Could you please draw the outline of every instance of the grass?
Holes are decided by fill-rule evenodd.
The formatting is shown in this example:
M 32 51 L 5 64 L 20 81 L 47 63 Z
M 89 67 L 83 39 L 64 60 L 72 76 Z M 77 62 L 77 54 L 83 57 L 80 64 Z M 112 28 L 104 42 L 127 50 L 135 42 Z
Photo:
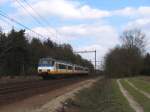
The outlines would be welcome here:
M 150 93 L 150 82 L 143 80 L 135 78 L 132 78 L 128 79 L 128 80 L 133 83 L 136 87 L 146 92 Z
M 129 105 L 127 101 L 122 94 L 119 88 L 117 82 L 116 84 L 116 80 L 106 79 L 102 79 L 95 83 L 93 87 L 84 89 L 77 93 L 75 98 L 72 102 L 71 100 L 71 104 L 77 107 L 80 112 L 134 112 L 130 106 Z
M 140 93 L 128 84 L 126 81 L 122 80 L 121 79 L 121 83 L 126 90 L 130 93 L 139 104 L 143 107 L 144 111 L 145 112 L 150 112 L 150 100 L 142 94 Z
M 150 76 L 139 76 L 141 77 L 136 77 L 136 79 L 142 80 L 148 82 L 150 82 Z

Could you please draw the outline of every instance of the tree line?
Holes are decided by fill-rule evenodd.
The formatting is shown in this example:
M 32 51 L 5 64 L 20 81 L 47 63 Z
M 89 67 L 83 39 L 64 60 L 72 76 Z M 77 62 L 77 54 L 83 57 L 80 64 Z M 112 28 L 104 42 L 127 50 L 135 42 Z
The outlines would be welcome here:
M 40 39 L 32 37 L 32 40 L 30 41 L 28 40 L 26 35 L 25 34 L 25 30 L 15 31 L 17 30 L 13 29 L 8 33 L 5 33 L 1 31 L 0 32 L 0 75 L 25 75 L 30 74 L 28 75 L 34 74 L 37 72 L 37 68 L 39 59 L 43 57 L 49 57 L 69 62 L 75 64 L 81 65 L 87 67 L 89 67 L 93 69 L 93 65 L 88 60 L 84 59 L 79 55 L 74 53 L 73 50 L 72 46 L 68 44 L 61 44 L 61 45 L 54 42 L 49 39 L 42 41 Z
M 120 37 L 121 41 L 121 45 L 118 46 L 110 50 L 106 55 L 104 61 L 104 72 L 107 77 L 122 77 L 142 75 L 150 75 L 150 54 L 145 52 L 147 51 L 145 49 L 146 43 L 145 34 L 139 29 L 131 29 L 123 32 L 123 33 Z

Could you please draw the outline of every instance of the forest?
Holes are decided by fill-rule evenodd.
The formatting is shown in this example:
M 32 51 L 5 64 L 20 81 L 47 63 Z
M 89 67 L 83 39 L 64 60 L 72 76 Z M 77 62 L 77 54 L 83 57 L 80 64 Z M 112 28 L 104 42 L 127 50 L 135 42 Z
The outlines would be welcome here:
M 37 38 L 33 37 L 32 38 L 30 41 L 25 34 L 25 30 L 15 31 L 17 30 L 13 29 L 8 33 L 4 33 L 3 31 L 0 31 L 0 75 L 12 75 L 10 76 L 17 75 L 32 75 L 37 73 L 37 68 L 39 59 L 45 57 L 50 57 L 52 58 L 61 60 L 75 64 L 81 65 L 84 66 L 91 68 L 93 68 L 93 65 L 88 60 L 84 59 L 79 55 L 74 53 L 73 50 L 72 46 L 68 44 L 58 44 L 49 39 L 45 40 L 41 40 Z
M 147 46 L 146 35 L 139 29 L 131 29 L 123 32 L 121 36 L 120 35 L 121 44 L 112 49 L 106 54 L 104 62 L 104 71 L 107 77 L 129 77 L 141 75 L 150 75 L 150 55 L 147 50 L 146 47 Z

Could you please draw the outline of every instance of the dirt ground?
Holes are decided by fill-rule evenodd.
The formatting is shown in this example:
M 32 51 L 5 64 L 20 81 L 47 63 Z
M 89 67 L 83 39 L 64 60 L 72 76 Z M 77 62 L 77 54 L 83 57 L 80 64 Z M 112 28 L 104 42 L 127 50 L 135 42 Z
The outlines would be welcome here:
M 40 80 L 41 78 L 42 77 L 37 77 L 36 75 L 34 76 L 13 76 L 15 77 L 6 76 L 0 77 L 0 84 L 13 83 L 22 82 L 34 80 Z
M 51 112 L 55 110 L 55 109 L 60 107 L 61 106 L 61 102 L 68 98 L 72 97 L 74 93 L 83 88 L 83 87 L 87 87 L 91 85 L 95 80 L 91 79 L 89 79 L 84 81 L 68 86 L 52 91 L 42 94 L 34 96 L 19 102 L 13 103 L 15 104 L 10 104 L 6 106 L 0 107 L 0 112 Z

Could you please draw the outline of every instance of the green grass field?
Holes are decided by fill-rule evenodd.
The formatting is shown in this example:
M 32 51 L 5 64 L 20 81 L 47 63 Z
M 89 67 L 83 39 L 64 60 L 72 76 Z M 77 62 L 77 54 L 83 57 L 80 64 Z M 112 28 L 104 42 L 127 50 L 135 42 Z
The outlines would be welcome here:
M 73 100 L 68 100 L 72 103 L 69 104 L 72 106 L 69 106 L 75 108 L 79 111 L 72 111 L 75 112 L 135 112 L 129 104 L 129 103 L 125 97 L 120 90 L 119 86 L 117 82 L 117 79 L 101 79 L 97 81 L 92 87 L 84 89 L 78 92 Z M 150 77 L 134 77 L 132 78 L 125 78 L 120 80 L 121 83 L 124 89 L 128 91 L 128 92 L 139 105 L 143 108 L 144 112 L 150 112 L 150 99 L 147 97 L 142 93 L 138 90 L 141 90 L 150 94 L 150 82 L 147 80 L 150 80 Z M 138 89 L 133 88 L 127 81 L 125 81 L 126 79 L 131 83 Z
M 149 93 L 150 93 L 150 82 L 149 82 L 145 80 L 147 77 L 143 78 L 145 77 L 141 78 L 140 77 L 138 78 L 129 78 L 128 80 L 134 84 L 137 88 Z
M 121 82 L 123 86 L 129 93 L 130 94 L 132 95 L 135 100 L 136 101 L 143 107 L 144 111 L 145 112 L 150 112 L 150 100 L 145 96 L 136 90 L 132 87 L 123 79 L 122 78 Z M 141 82 L 142 81 L 137 81 L 140 79 L 129 79 L 132 83 L 132 80 L 134 80 L 135 81 L 137 85 L 135 85 L 139 88 L 146 88 L 144 86 L 146 85 L 142 85 L 142 87 L 138 87 L 138 86 Z
M 72 104 L 77 107 L 79 111 L 80 109 L 80 112 L 134 112 L 130 106 L 129 106 L 128 102 L 123 96 L 116 81 L 117 80 L 106 79 L 102 79 L 100 80 L 94 84 L 94 86 L 90 88 L 81 90 L 80 92 L 76 94 L 76 96 L 75 100 L 71 101 L 73 102 Z

